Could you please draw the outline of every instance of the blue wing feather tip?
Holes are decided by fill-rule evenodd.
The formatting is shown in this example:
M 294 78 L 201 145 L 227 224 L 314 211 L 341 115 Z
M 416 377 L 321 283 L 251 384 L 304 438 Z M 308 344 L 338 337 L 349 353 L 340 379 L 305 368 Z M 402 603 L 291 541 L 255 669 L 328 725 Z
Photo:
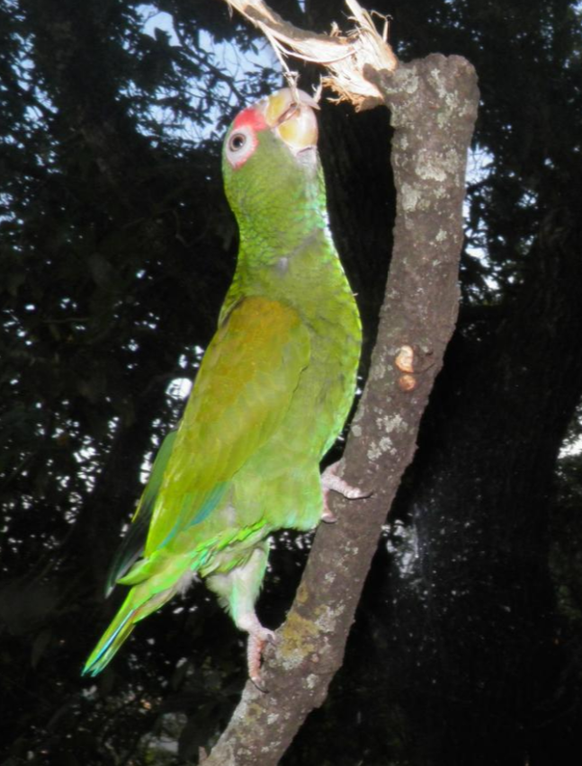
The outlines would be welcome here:
M 95 677 L 100 671 L 100 668 L 96 668 L 94 664 L 90 665 L 92 666 L 85 666 L 81 672 L 81 676 L 87 677 L 87 676 L 91 677 Z

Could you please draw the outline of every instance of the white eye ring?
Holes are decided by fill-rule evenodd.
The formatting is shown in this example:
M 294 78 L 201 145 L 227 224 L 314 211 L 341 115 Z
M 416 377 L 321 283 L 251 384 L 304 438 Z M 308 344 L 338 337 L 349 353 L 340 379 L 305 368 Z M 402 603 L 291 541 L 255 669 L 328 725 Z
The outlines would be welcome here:
M 257 145 L 257 139 L 253 130 L 248 126 L 241 126 L 232 133 L 228 139 L 225 149 L 225 156 L 233 168 L 237 168 L 243 165 L 253 153 Z

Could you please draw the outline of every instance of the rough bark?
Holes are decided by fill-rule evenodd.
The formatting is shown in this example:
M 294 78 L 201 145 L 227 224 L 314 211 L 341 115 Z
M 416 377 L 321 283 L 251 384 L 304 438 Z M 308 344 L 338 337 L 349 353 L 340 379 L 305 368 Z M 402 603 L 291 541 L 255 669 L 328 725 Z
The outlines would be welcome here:
M 391 159 L 397 193 L 397 211 L 391 267 L 368 381 L 351 429 L 345 453 L 345 476 L 351 482 L 375 492 L 368 500 L 352 502 L 333 499 L 339 523 L 319 528 L 293 607 L 278 634 L 278 646 L 267 654 L 263 677 L 268 693 L 259 692 L 249 681 L 229 725 L 204 764 L 218 766 L 277 763 L 310 711 L 322 703 L 333 675 L 342 663 L 345 643 L 382 526 L 401 479 L 414 454 L 419 424 L 456 320 L 458 301 L 457 272 L 462 239 L 461 219 L 466 156 L 477 111 L 478 95 L 474 70 L 463 58 L 435 55 L 400 67 L 394 74 L 366 70 L 366 76 L 380 88 L 391 113 L 394 134 Z

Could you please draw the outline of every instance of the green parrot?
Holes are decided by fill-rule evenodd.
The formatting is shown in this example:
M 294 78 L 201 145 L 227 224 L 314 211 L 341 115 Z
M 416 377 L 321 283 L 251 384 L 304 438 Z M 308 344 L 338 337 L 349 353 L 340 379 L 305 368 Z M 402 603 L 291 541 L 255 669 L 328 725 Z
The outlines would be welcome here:
M 241 111 L 228 129 L 223 146 L 223 171 L 226 194 L 240 229 L 240 245 L 236 271 L 219 317 L 218 328 L 204 356 L 181 423 L 163 443 L 128 534 L 115 561 L 112 581 L 131 587 L 125 601 L 87 661 L 83 673 L 96 675 L 107 665 L 137 624 L 200 576 L 230 614 L 237 627 L 248 634 L 247 659 L 250 678 L 260 687 L 261 655 L 266 642 L 274 640 L 274 634 L 262 626 L 254 610 L 267 565 L 270 534 L 280 529 L 312 530 L 321 520 L 334 521 L 326 503 L 330 489 L 352 498 L 366 495 L 337 477 L 332 466 L 320 475 L 320 462 L 340 433 L 353 401 L 361 346 L 361 326 L 357 306 L 332 240 L 327 219 L 325 187 L 317 149 L 317 124 L 314 100 L 301 90 L 285 88 Z

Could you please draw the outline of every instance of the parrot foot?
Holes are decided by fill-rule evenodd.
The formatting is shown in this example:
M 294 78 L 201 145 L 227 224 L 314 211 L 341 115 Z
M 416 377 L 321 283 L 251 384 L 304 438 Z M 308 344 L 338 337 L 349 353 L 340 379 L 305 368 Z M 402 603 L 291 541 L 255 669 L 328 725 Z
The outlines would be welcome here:
M 247 651 L 247 662 L 249 678 L 261 692 L 266 692 L 267 690 L 262 683 L 261 676 L 261 662 L 264 649 L 267 643 L 276 644 L 276 634 L 272 631 L 263 627 L 254 613 L 238 623 L 240 627 L 248 632 Z
M 339 465 L 339 461 L 325 469 L 321 476 L 321 484 L 323 492 L 323 498 L 324 508 L 321 519 L 327 523 L 333 523 L 337 521 L 337 517 L 333 513 L 329 507 L 328 502 L 328 496 L 330 491 L 335 491 L 349 499 L 360 499 L 369 497 L 372 493 L 352 486 L 335 474 Z
M 249 634 L 247 646 L 247 659 L 249 676 L 251 680 L 260 691 L 267 692 L 267 690 L 262 682 L 261 675 L 261 663 L 263 651 L 267 643 L 276 644 L 276 637 L 274 632 L 264 628 L 261 626 L 260 630 Z

